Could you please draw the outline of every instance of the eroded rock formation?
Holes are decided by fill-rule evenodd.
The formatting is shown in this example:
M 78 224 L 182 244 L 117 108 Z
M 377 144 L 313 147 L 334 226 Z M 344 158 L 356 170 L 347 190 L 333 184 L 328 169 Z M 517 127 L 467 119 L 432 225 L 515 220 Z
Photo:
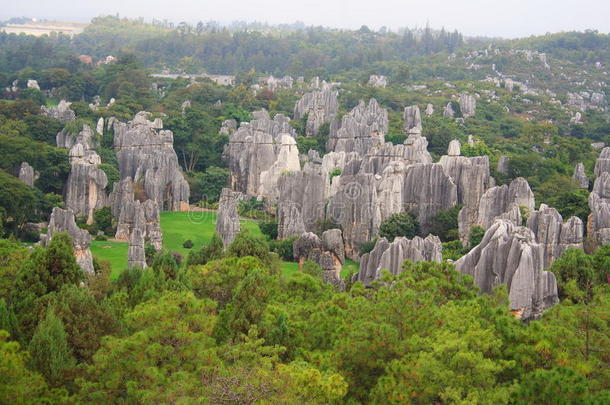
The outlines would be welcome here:
M 475 115 L 476 111 L 476 98 L 472 95 L 465 93 L 461 93 L 459 96 L 459 103 L 461 112 L 463 117 L 467 118 Z
M 610 147 L 604 147 L 600 153 L 595 165 L 594 172 L 595 176 L 598 177 L 604 172 L 610 172 Z
M 382 75 L 371 75 L 368 82 L 368 85 L 373 87 L 384 88 L 387 86 L 387 80 L 386 76 Z
M 47 230 L 47 234 L 40 237 L 44 247 L 52 240 L 54 234 L 64 232 L 68 233 L 71 238 L 76 260 L 80 267 L 87 273 L 93 273 L 94 271 L 92 255 L 90 249 L 91 238 L 89 234 L 86 230 L 81 229 L 76 225 L 74 213 L 71 209 L 62 209 L 56 206 L 52 211 Z
M 420 106 L 414 105 L 412 106 L 405 107 L 404 112 L 404 129 L 406 134 L 422 134 L 422 128 L 421 115 L 419 107 Z
M 220 196 L 216 224 L 216 232 L 221 238 L 225 247 L 227 247 L 232 243 L 240 229 L 240 223 L 237 208 L 242 196 L 241 193 L 233 191 L 227 188 L 223 188 Z
M 597 247 L 610 243 L 610 173 L 606 172 L 602 172 L 596 179 L 594 183 L 593 190 L 589 196 L 588 202 L 591 212 L 588 219 L 587 228 L 587 233 L 592 239 Z
M 577 163 L 577 164 L 574 171 L 573 178 L 577 183 L 580 188 L 584 189 L 588 189 L 589 185 L 589 180 L 587 176 L 586 175 L 584 165 L 583 163 Z
M 30 187 L 34 187 L 34 182 L 39 178 L 39 173 L 35 171 L 33 167 L 26 162 L 22 162 L 19 171 L 18 179 Z
M 325 122 L 331 122 L 338 111 L 338 99 L 337 101 L 338 92 L 331 89 L 320 90 L 304 94 L 300 100 L 296 103 L 294 111 L 294 119 L 299 120 L 307 114 L 306 131 L 306 136 L 316 136 L 320 128 Z
M 385 238 L 381 238 L 377 241 L 373 250 L 369 253 L 362 255 L 360 263 L 360 269 L 358 274 L 354 276 L 354 281 L 360 281 L 367 285 L 379 278 L 382 270 L 387 270 L 395 275 L 402 272 L 402 266 L 405 260 L 409 260 L 413 262 L 428 261 L 440 263 L 442 259 L 442 245 L 440 240 L 437 236 L 429 235 L 425 238 L 421 238 L 417 236 L 410 240 L 403 237 L 398 237 L 391 243 Z
M 523 320 L 539 316 L 542 312 L 558 302 L 556 279 L 552 272 L 544 271 L 544 247 L 536 241 L 534 233 L 526 227 L 518 226 L 507 220 L 497 219 L 486 232 L 481 243 L 456 262 L 457 270 L 473 277 L 476 285 L 485 293 L 490 293 L 495 286 L 506 283 L 509 294 L 510 309 L 519 315 Z
M 387 110 L 381 107 L 375 99 L 371 99 L 367 105 L 362 101 L 347 114 L 342 117 L 340 128 L 336 128 L 336 122 L 331 126 L 330 135 L 327 145 L 327 149 L 337 152 L 355 152 L 365 155 L 373 146 L 379 146 L 384 144 L 384 137 L 388 130 L 388 114 Z
M 95 145 L 95 135 L 92 129 L 88 125 L 84 124 L 80 132 L 76 134 L 71 133 L 65 128 L 56 135 L 56 141 L 57 147 L 62 148 L 71 149 L 74 145 L 78 144 L 82 145 L 84 149 L 94 149 Z
M 78 144 L 70 150 L 70 156 L 71 170 L 66 184 L 65 193 L 65 198 L 66 206 L 72 209 L 76 215 L 84 216 L 88 224 L 93 223 L 93 217 L 94 211 L 103 208 L 109 204 L 106 188 L 108 184 L 107 176 L 103 170 L 98 167 L 101 162 L 100 157 L 92 150 L 84 151 L 80 144 Z
M 321 238 L 312 232 L 304 233 L 293 243 L 293 251 L 294 257 L 299 263 L 301 269 L 303 264 L 307 259 L 316 263 L 323 269 L 322 277 L 325 281 L 343 289 L 343 283 L 340 277 L 340 272 L 345 261 L 345 257 L 342 234 L 339 229 L 332 229 L 324 232 Z
M 152 121 L 148 120 L 150 114 L 146 112 L 140 112 L 128 123 L 114 122 L 114 146 L 117 156 L 121 178 L 125 180 L 128 176 L 134 181 L 134 188 L 137 192 L 141 190 L 147 198 L 153 200 L 161 210 L 184 210 L 188 205 L 189 194 L 190 190 L 179 165 L 177 156 L 173 148 L 173 133 L 168 130 L 163 130 L 163 122 L 159 117 Z
M 63 123 L 75 120 L 76 117 L 74 111 L 69 108 L 71 103 L 64 101 L 66 100 L 61 100 L 57 107 L 52 107 L 48 108 L 44 106 L 41 106 L 41 113 L 47 116 L 58 120 Z

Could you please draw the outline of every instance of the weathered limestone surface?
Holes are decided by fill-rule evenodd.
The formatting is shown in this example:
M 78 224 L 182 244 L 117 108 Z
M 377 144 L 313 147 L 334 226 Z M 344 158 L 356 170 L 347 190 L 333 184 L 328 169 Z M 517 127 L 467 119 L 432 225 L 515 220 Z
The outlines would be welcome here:
M 57 107 L 52 107 L 48 108 L 44 106 L 41 106 L 41 113 L 49 117 L 54 118 L 64 123 L 75 120 L 76 117 L 74 111 L 69 108 L 71 103 L 64 101 L 66 100 L 61 100 Z
M 599 247 L 610 243 L 610 173 L 606 172 L 602 172 L 600 176 L 595 179 L 593 190 L 589 196 L 588 202 L 591 212 L 588 219 L 587 230 L 587 234 L 591 236 L 597 247 Z
M 595 165 L 594 172 L 595 176 L 598 177 L 604 172 L 610 172 L 610 147 L 604 147 L 600 153 Z
M 533 231 L 537 241 L 543 248 L 543 268 L 549 268 L 553 261 L 560 257 L 563 252 L 569 248 L 583 248 L 583 241 L 584 227 L 582 221 L 577 217 L 572 217 L 564 224 L 561 214 L 555 209 L 542 203 L 539 210 L 532 212 L 527 221 L 527 227 Z
M 381 174 L 386 166 L 395 161 L 401 161 L 406 165 L 420 163 L 426 164 L 432 162 L 432 158 L 427 149 L 428 142 L 426 138 L 416 134 L 411 134 L 405 140 L 403 144 L 399 145 L 395 145 L 389 142 L 379 146 L 371 148 L 366 155 L 361 158 L 358 170 L 366 173 Z
M 534 233 L 526 227 L 517 226 L 509 221 L 498 218 L 486 232 L 481 243 L 456 262 L 457 271 L 473 276 L 476 285 L 485 293 L 490 293 L 495 286 L 506 283 L 509 293 L 510 309 L 518 313 L 522 318 L 527 319 L 539 316 L 542 312 L 558 302 L 556 281 L 553 273 L 544 271 L 544 247 L 536 242 Z
M 427 116 L 431 116 L 434 112 L 434 106 L 432 104 L 428 103 L 426 109 L 425 108 L 425 113 Z
M 337 152 L 357 152 L 364 155 L 373 147 L 385 144 L 384 137 L 388 130 L 388 113 L 386 109 L 382 108 L 373 97 L 367 105 L 362 101 L 347 114 L 342 117 L 340 128 L 337 128 L 337 123 L 334 121 L 330 131 L 330 135 L 327 145 L 327 150 L 331 150 Z
M 135 197 L 133 183 L 129 177 L 114 184 L 113 191 L 110 197 L 111 212 L 117 220 L 117 229 L 115 238 L 119 240 L 130 241 L 133 235 L 135 229 L 139 229 L 143 238 L 147 238 L 150 242 L 157 250 L 161 250 L 162 246 L 162 232 L 160 226 L 160 218 L 159 207 L 153 200 L 149 199 L 144 200 L 143 202 Z
M 263 110 L 253 113 L 253 120 L 249 123 L 242 123 L 237 131 L 230 135 L 229 142 L 224 151 L 223 158 L 227 161 L 231 176 L 232 189 L 251 196 L 260 196 L 274 199 L 278 197 L 277 182 L 281 173 L 288 171 L 300 171 L 298 152 L 294 138 L 295 132 L 290 126 L 290 120 L 283 115 L 277 114 L 272 121 L 267 112 Z
M 294 257 L 298 262 L 301 268 L 306 259 L 315 262 L 322 268 L 323 272 L 322 276 L 325 281 L 343 289 L 343 283 L 340 278 L 340 274 L 345 258 L 342 235 L 340 229 L 332 229 L 324 232 L 321 238 L 312 232 L 304 233 L 297 239 L 293 242 L 293 251 Z
M 574 171 L 573 178 L 577 183 L 580 188 L 584 189 L 588 189 L 589 185 L 589 180 L 587 176 L 586 175 L 584 165 L 583 163 L 577 163 Z
M 509 164 L 509 158 L 506 156 L 500 156 L 499 160 L 498 158 L 497 168 L 496 170 L 500 173 L 505 175 L 508 174 Z
M 410 134 L 422 134 L 422 128 L 421 115 L 419 107 L 420 106 L 414 105 L 412 106 L 405 107 L 404 112 L 404 127 L 405 133 Z
M 429 235 L 425 238 L 421 238 L 417 236 L 410 240 L 403 237 L 398 237 L 390 244 L 386 238 L 380 238 L 375 245 L 374 249 L 369 253 L 362 255 L 360 263 L 360 272 L 354 276 L 354 281 L 360 281 L 367 285 L 379 278 L 382 270 L 387 270 L 395 275 L 402 272 L 402 265 L 406 259 L 413 262 L 426 261 L 430 261 L 440 263 L 442 259 L 442 245 L 440 240 L 437 236 Z
M 56 141 L 57 147 L 62 148 L 71 149 L 74 145 L 78 144 L 82 145 L 84 149 L 94 149 L 95 145 L 95 135 L 93 131 L 89 126 L 85 124 L 82 129 L 78 134 L 71 134 L 65 128 L 56 135 Z
M 534 195 L 527 182 L 524 178 L 519 177 L 515 179 L 508 185 L 497 186 L 488 189 L 481 198 L 479 205 L 477 224 L 487 230 L 497 217 L 514 209 L 513 204 L 519 207 L 525 207 L 531 213 L 534 209 L 535 202 Z M 515 224 L 520 226 L 520 223 Z
M 105 172 L 98 167 L 101 161 L 98 155 L 93 150 L 82 151 L 81 145 L 77 144 L 71 149 L 70 154 L 71 170 L 65 188 L 65 198 L 66 206 L 72 209 L 76 215 L 81 215 L 85 217 L 88 224 L 93 223 L 93 212 L 110 204 L 106 191 L 106 187 L 108 182 Z
M 128 123 L 114 122 L 114 146 L 117 156 L 121 178 L 125 180 L 128 176 L 133 180 L 135 189 L 143 191 L 144 195 L 155 202 L 161 210 L 172 210 L 176 211 L 184 209 L 188 204 L 190 190 L 179 165 L 177 156 L 173 148 L 173 133 L 168 130 L 163 130 L 163 122 L 159 117 L 152 121 L 148 120 L 150 114 L 146 112 L 140 112 Z
M 147 267 L 145 255 L 145 240 L 140 226 L 136 226 L 131 234 L 129 239 L 128 258 L 128 267 L 131 268 L 137 267 L 141 268 L 145 268 Z
M 453 109 L 452 104 L 450 101 L 445 107 L 443 110 L 443 116 L 447 118 L 454 118 L 455 116 L 455 112 Z
M 387 86 L 387 80 L 386 76 L 382 75 L 371 75 L 368 82 L 368 85 L 373 87 L 384 88 Z
M 18 177 L 20 181 L 33 188 L 35 182 L 39 177 L 39 173 L 31 166 L 26 162 L 22 162 L 20 168 Z
M 223 188 L 220 197 L 216 223 L 216 231 L 220 236 L 225 247 L 229 246 L 233 241 L 240 230 L 240 223 L 237 208 L 241 197 L 241 193 L 233 191 L 227 188 Z
M 299 120 L 307 114 L 306 131 L 306 136 L 316 136 L 322 124 L 326 122 L 331 122 L 338 111 L 339 106 L 337 98 L 338 92 L 331 89 L 320 90 L 304 94 L 300 100 L 296 103 L 294 111 L 294 119 Z
M 459 103 L 461 112 L 463 117 L 467 118 L 475 115 L 476 111 L 476 98 L 472 95 L 465 93 L 461 93 L 459 96 Z
M 75 221 L 74 212 L 69 208 L 65 210 L 58 207 L 54 207 L 51 214 L 46 235 L 42 235 L 41 240 L 44 247 L 51 241 L 54 234 L 64 232 L 68 233 L 72 240 L 75 258 L 80 267 L 87 273 L 93 273 L 94 271 L 92 255 L 90 249 L 91 238 L 89 234 L 86 230 L 81 229 L 77 226 Z

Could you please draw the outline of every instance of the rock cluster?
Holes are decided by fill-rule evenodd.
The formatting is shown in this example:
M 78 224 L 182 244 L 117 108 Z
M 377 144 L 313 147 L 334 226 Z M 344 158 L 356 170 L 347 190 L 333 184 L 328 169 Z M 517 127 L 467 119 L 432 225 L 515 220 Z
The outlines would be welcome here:
M 341 126 L 337 129 L 337 122 L 334 121 L 330 130 L 330 135 L 327 145 L 327 149 L 337 152 L 355 152 L 365 155 L 372 147 L 385 144 L 384 137 L 388 130 L 388 113 L 386 109 L 381 108 L 376 99 L 372 98 L 367 105 L 362 101 L 347 114 L 342 117 Z
M 161 210 L 184 210 L 188 206 L 189 194 L 190 190 L 179 165 L 177 156 L 173 148 L 173 133 L 168 130 L 163 130 L 163 122 L 159 117 L 152 121 L 148 120 L 150 114 L 146 112 L 140 112 L 128 123 L 114 121 L 114 146 L 117 157 L 121 179 L 131 178 L 136 188 L 142 190 L 146 198 L 153 200 Z
M 241 193 L 233 191 L 227 188 L 223 188 L 220 196 L 216 224 L 216 232 L 221 238 L 225 247 L 227 247 L 232 243 L 240 229 L 240 223 L 237 208 L 242 196 Z
M 455 112 L 454 110 L 451 102 L 450 102 L 444 107 L 443 112 L 443 117 L 448 118 L 454 118 L 455 116 Z
M 534 233 L 526 227 L 518 226 L 507 220 L 497 219 L 486 232 L 481 243 L 456 262 L 457 270 L 474 278 L 474 282 L 483 292 L 490 293 L 495 286 L 506 283 L 509 293 L 510 309 L 516 312 L 523 320 L 539 316 L 543 311 L 558 302 L 556 279 L 552 272 L 544 271 L 544 247 L 536 241 Z
M 61 100 L 57 107 L 52 107 L 48 108 L 44 106 L 41 106 L 41 113 L 47 116 L 58 120 L 63 123 L 75 120 L 76 116 L 74 111 L 69 108 L 71 103 L 64 101 L 66 100 Z
M 290 120 L 283 115 L 277 114 L 272 121 L 267 112 L 263 110 L 253 114 L 254 119 L 249 123 L 242 122 L 238 130 L 230 135 L 229 143 L 225 148 L 223 155 L 228 164 L 231 175 L 231 181 L 232 189 L 251 196 L 266 197 L 275 200 L 278 196 L 277 182 L 281 174 L 287 172 L 300 171 L 300 164 L 297 146 L 294 138 L 295 134 L 290 125 Z
M 582 220 L 577 217 L 572 217 L 564 224 L 561 214 L 554 208 L 549 207 L 545 204 L 541 204 L 539 210 L 532 212 L 527 221 L 527 226 L 534 233 L 536 240 L 543 248 L 543 268 L 549 268 L 553 261 L 560 257 L 563 252 L 569 248 L 583 248 L 583 240 L 584 228 Z
M 598 247 L 605 245 L 610 243 L 610 173 L 606 172 L 602 172 L 596 179 L 594 183 L 593 190 L 589 195 L 588 204 L 591 211 L 588 220 L 587 229 L 587 233 Z
M 331 122 L 337 113 L 339 108 L 337 98 L 338 92 L 331 89 L 320 90 L 304 94 L 300 100 L 296 103 L 294 111 L 294 119 L 299 120 L 307 114 L 306 131 L 306 136 L 316 136 L 323 123 Z
M 56 143 L 57 147 L 62 148 L 71 149 L 75 144 L 80 144 L 86 149 L 94 149 L 95 145 L 95 135 L 92 129 L 88 125 L 84 124 L 81 130 L 78 134 L 74 134 L 70 132 L 65 128 L 56 135 Z
M 523 178 L 520 177 L 515 179 L 508 185 L 497 186 L 489 188 L 482 196 L 479 203 L 477 224 L 485 229 L 489 228 L 496 218 L 504 215 L 504 217 L 510 219 L 517 225 L 521 225 L 521 220 L 520 207 L 524 207 L 528 212 L 533 212 L 535 203 L 534 195 L 529 186 L 528 182 Z
M 53 235 L 57 233 L 66 232 L 71 237 L 76 260 L 79 265 L 86 273 L 94 273 L 93 260 L 90 249 L 91 237 L 87 231 L 79 228 L 76 224 L 75 219 L 74 212 L 69 208 L 65 210 L 58 207 L 54 207 L 49 221 L 46 235 L 42 235 L 41 239 L 43 246 L 47 245 L 52 239 Z
M 109 205 L 108 197 L 106 193 L 106 189 L 108 182 L 105 172 L 97 166 L 101 163 L 100 157 L 93 150 L 84 150 L 81 144 L 77 144 L 70 151 L 70 156 L 71 170 L 65 188 L 65 198 L 66 206 L 72 209 L 76 215 L 80 215 L 85 217 L 88 224 L 93 223 L 93 217 L 94 211 Z
M 422 134 L 422 126 L 420 108 L 416 105 L 405 107 L 404 112 L 404 130 L 406 134 Z
M 369 253 L 362 255 L 360 263 L 360 272 L 354 276 L 354 281 L 360 281 L 367 285 L 379 278 L 382 270 L 387 270 L 395 275 L 402 272 L 402 266 L 405 260 L 409 260 L 413 262 L 426 261 L 441 263 L 442 257 L 442 245 L 440 240 L 437 236 L 429 235 L 425 238 L 421 238 L 417 236 L 410 240 L 403 237 L 398 237 L 391 243 L 385 238 L 381 238 L 377 241 L 373 250 Z
M 321 238 L 312 232 L 304 233 L 297 239 L 293 243 L 293 251 L 294 257 L 299 263 L 299 268 L 302 269 L 303 263 L 307 260 L 313 261 L 319 265 L 323 271 L 322 275 L 324 280 L 340 288 L 344 288 L 340 275 L 341 270 L 345 260 L 345 255 L 342 234 L 339 229 L 332 229 L 324 232 Z
M 386 76 L 382 75 L 371 75 L 368 82 L 368 85 L 373 87 L 384 88 L 387 86 L 387 80 Z
M 33 188 L 35 182 L 39 177 L 39 173 L 31 166 L 26 162 L 22 162 L 20 166 L 19 173 L 18 177 L 20 181 Z
M 595 176 L 598 177 L 604 172 L 610 172 L 610 147 L 604 147 L 600 153 L 596 161 L 594 172 Z
M 461 93 L 459 96 L 459 103 L 461 112 L 463 117 L 467 118 L 475 115 L 476 111 L 476 98 L 472 95 L 465 93 Z
M 589 180 L 587 176 L 586 175 L 584 165 L 583 163 L 577 163 L 577 164 L 574 171 L 573 178 L 577 183 L 580 188 L 584 189 L 588 189 L 589 185 Z

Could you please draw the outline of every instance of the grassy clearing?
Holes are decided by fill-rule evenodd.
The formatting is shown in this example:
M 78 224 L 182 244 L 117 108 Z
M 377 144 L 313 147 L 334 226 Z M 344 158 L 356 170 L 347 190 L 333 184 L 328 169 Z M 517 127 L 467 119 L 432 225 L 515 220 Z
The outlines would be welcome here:
M 163 233 L 163 246 L 166 251 L 177 252 L 186 257 L 191 249 L 184 248 L 183 243 L 190 239 L 193 243 L 193 249 L 198 249 L 209 242 L 214 234 L 217 215 L 215 212 L 161 212 L 160 217 L 160 223 Z M 91 248 L 93 255 L 100 259 L 109 261 L 112 268 L 112 278 L 115 279 L 127 266 L 127 259 L 128 243 L 124 242 L 98 241 L 92 241 Z M 256 235 L 262 235 L 256 221 L 242 220 L 241 225 L 242 229 L 246 229 Z M 282 262 L 282 270 L 286 276 L 298 271 L 298 262 Z M 351 271 L 358 271 L 358 264 L 347 259 L 341 274 L 342 278 Z
M 121 272 L 127 267 L 128 242 L 96 241 L 92 241 L 90 248 L 93 255 L 99 259 L 109 261 L 112 269 L 111 278 L 116 279 Z

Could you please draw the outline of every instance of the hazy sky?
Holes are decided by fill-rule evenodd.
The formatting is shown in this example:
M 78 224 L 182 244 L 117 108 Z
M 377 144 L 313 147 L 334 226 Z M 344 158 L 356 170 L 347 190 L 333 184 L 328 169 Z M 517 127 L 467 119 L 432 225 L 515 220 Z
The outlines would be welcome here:
M 86 21 L 97 15 L 118 13 L 122 16 L 167 19 L 176 23 L 182 21 L 192 22 L 214 20 L 222 22 L 239 21 L 265 21 L 271 23 L 290 23 L 301 20 L 308 25 L 321 25 L 340 28 L 357 28 L 364 24 L 374 29 L 385 25 L 390 28 L 424 26 L 428 20 L 432 28 L 456 29 L 468 35 L 515 37 L 561 31 L 595 29 L 605 33 L 610 32 L 610 0 L 406 0 L 169 0 L 0 0 L 0 19 L 4 20 L 11 17 L 24 16 L 51 19 Z

